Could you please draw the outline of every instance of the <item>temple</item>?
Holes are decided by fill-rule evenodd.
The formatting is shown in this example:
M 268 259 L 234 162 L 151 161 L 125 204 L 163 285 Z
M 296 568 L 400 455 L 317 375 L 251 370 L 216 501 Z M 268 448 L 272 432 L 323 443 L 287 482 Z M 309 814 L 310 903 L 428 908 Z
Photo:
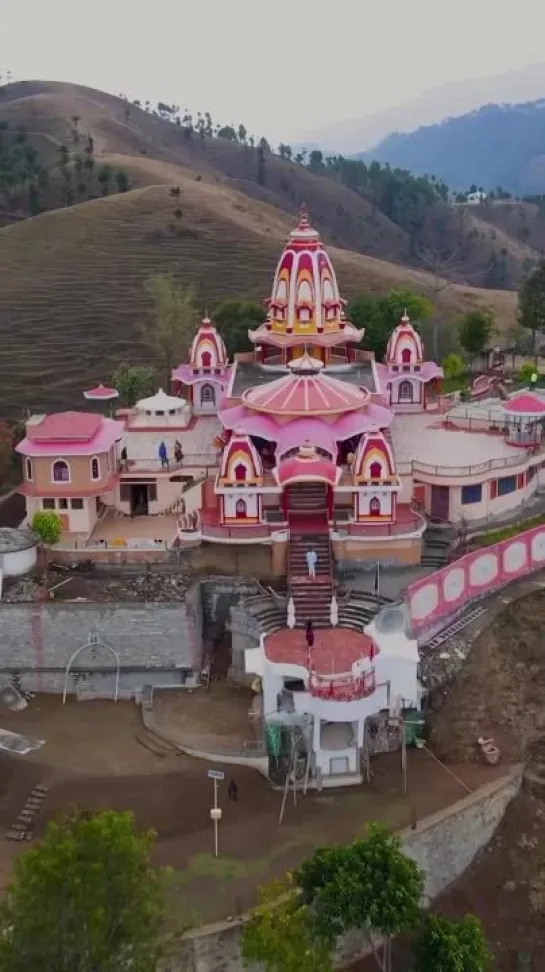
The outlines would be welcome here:
M 383 362 L 365 348 L 365 331 L 350 322 L 331 261 L 305 211 L 280 256 L 262 324 L 248 333 L 253 350 L 229 360 L 223 340 L 210 318 L 204 318 L 192 342 L 188 360 L 172 370 L 171 387 L 109 416 L 103 413 L 118 393 L 101 385 L 84 393 L 102 412 L 69 412 L 29 418 L 26 436 L 16 448 L 21 456 L 28 518 L 38 509 L 58 510 L 65 532 L 55 555 L 157 559 L 200 544 L 265 545 L 271 574 L 286 579 L 286 596 L 282 608 L 263 608 L 258 618 L 262 633 L 258 644 L 245 651 L 244 670 L 261 681 L 263 712 L 272 727 L 304 725 L 310 777 L 323 783 L 361 778 L 361 756 L 368 718 L 383 711 L 419 708 L 421 692 L 417 676 L 418 652 L 401 610 L 387 609 L 368 624 L 352 621 L 337 598 L 335 565 L 419 567 L 427 525 L 490 522 L 523 506 L 545 480 L 542 430 L 545 417 L 545 398 L 536 390 L 509 395 L 484 376 L 476 381 L 466 401 L 442 393 L 442 368 L 427 360 L 418 328 L 403 314 L 389 340 Z M 301 630 L 309 618 L 316 630 L 314 644 L 309 647 Z M 315 564 L 315 576 L 310 577 L 308 553 Z

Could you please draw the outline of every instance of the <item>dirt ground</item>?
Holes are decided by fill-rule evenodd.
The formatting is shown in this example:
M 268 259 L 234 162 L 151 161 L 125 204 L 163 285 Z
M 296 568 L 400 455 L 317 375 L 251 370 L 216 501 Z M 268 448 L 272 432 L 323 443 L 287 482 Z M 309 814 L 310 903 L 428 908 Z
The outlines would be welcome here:
M 150 752 L 137 740 L 142 731 L 138 709 L 128 702 L 70 702 L 64 708 L 58 699 L 40 695 L 21 713 L 0 712 L 2 727 L 46 741 L 42 750 L 23 758 L 0 754 L 0 887 L 8 882 L 15 856 L 20 850 L 1 836 L 18 815 L 33 784 L 46 783 L 50 790 L 34 829 L 38 838 L 49 820 L 77 804 L 93 808 L 132 809 L 138 826 L 156 830 L 155 862 L 175 868 L 174 894 L 179 915 L 196 923 L 236 913 L 254 903 L 256 886 L 296 865 L 320 843 L 347 840 L 359 833 L 367 820 L 383 820 L 394 827 L 406 826 L 464 796 L 465 790 L 424 751 L 410 752 L 407 797 L 403 796 L 399 755 L 379 757 L 373 765 L 375 777 L 371 785 L 300 796 L 297 807 L 290 796 L 281 829 L 278 824 L 282 794 L 271 789 L 267 781 L 255 771 L 235 766 L 232 771 L 239 788 L 239 803 L 227 802 L 225 784 L 218 789 L 224 815 L 220 827 L 220 858 L 213 857 L 213 836 L 209 816 L 212 794 L 208 763 L 180 755 L 161 757 Z M 505 771 L 469 764 L 451 767 L 469 786 L 476 787 Z M 204 701 L 199 703 L 196 694 L 187 700 L 216 709 L 216 696 L 202 694 Z M 197 718 L 204 724 L 207 716 L 204 707 Z

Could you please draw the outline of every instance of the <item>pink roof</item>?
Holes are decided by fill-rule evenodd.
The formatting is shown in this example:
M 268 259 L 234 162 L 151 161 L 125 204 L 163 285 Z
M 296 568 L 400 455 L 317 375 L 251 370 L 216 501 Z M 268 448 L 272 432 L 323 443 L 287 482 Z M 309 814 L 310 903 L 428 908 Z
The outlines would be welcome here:
M 107 400 L 114 399 L 119 397 L 119 393 L 116 389 L 100 384 L 94 388 L 87 390 L 82 393 L 87 400 Z
M 364 328 L 359 330 L 350 322 L 346 322 L 345 326 L 337 330 L 320 333 L 313 332 L 306 339 L 314 345 L 322 347 L 332 347 L 350 342 L 357 343 L 362 340 L 365 332 Z M 282 348 L 300 346 L 302 339 L 301 334 L 287 334 L 270 330 L 264 325 L 260 325 L 257 329 L 248 331 L 249 338 L 253 344 L 264 344 Z
M 63 455 L 82 456 L 108 451 L 113 444 L 121 438 L 125 430 L 124 423 L 89 413 L 66 412 L 45 417 L 38 425 L 27 427 L 27 436 L 16 447 L 16 451 L 23 455 L 33 457 Z M 71 421 L 69 416 L 76 416 L 77 420 Z
M 177 380 L 187 385 L 191 385 L 197 382 L 217 383 L 224 387 L 230 374 L 230 366 L 222 367 L 219 374 L 211 373 L 196 372 L 188 365 L 181 365 L 171 371 L 171 376 L 172 380 Z
M 274 470 L 275 477 L 280 485 L 285 485 L 291 482 L 313 480 L 324 481 L 334 486 L 340 476 L 341 470 L 335 463 L 319 456 L 314 459 L 308 459 L 297 455 L 281 462 Z
M 310 652 L 310 666 L 312 671 L 319 675 L 328 676 L 350 672 L 354 664 L 364 659 L 373 659 L 378 653 L 378 648 L 367 635 L 350 630 L 337 628 L 316 629 L 314 645 Z M 298 665 L 307 670 L 309 666 L 309 650 L 304 639 L 298 629 L 291 630 L 284 628 L 266 637 L 264 644 L 266 656 L 272 663 Z
M 284 416 L 297 415 L 331 415 L 361 409 L 367 404 L 370 398 L 370 393 L 322 373 L 304 374 L 296 372 L 282 377 L 266 385 L 245 391 L 242 396 L 242 401 L 251 409 Z
M 332 423 L 323 422 L 318 418 L 296 418 L 285 424 L 278 424 L 273 417 L 251 412 L 243 406 L 236 406 L 220 411 L 218 417 L 227 430 L 243 429 L 246 433 L 278 444 L 277 455 L 281 455 L 309 440 L 334 456 L 338 442 L 375 429 L 389 428 L 394 416 L 390 409 L 371 403 L 365 411 L 345 414 Z
M 507 402 L 503 405 L 504 410 L 511 413 L 530 415 L 536 415 L 545 413 L 545 400 L 530 393 L 521 392 L 515 395 Z
M 387 369 L 387 380 L 391 382 L 396 382 L 401 381 L 409 377 L 418 381 L 425 383 L 435 378 L 442 378 L 444 375 L 443 369 L 433 362 L 423 362 L 420 367 L 420 371 L 416 372 L 413 370 L 406 372 L 393 371 L 389 365 Z

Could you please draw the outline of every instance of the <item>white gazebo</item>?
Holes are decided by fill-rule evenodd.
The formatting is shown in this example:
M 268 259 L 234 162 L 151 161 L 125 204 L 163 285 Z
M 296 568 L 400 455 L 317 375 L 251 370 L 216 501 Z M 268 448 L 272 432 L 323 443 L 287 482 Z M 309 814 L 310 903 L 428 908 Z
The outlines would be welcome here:
M 138 401 L 134 408 L 134 416 L 130 426 L 140 425 L 150 427 L 186 427 L 191 417 L 191 407 L 185 399 L 170 395 L 160 389 L 155 395 Z

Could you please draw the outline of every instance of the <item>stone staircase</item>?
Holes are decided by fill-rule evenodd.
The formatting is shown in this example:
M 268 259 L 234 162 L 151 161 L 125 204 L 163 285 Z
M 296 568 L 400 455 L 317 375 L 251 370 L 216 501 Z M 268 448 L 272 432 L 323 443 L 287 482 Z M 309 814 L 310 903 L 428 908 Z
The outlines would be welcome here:
M 339 600 L 339 626 L 357 631 L 361 633 L 364 628 L 381 609 L 388 603 L 392 603 L 392 599 L 362 591 L 350 591 L 344 598 Z
M 288 492 L 288 500 L 290 535 L 288 563 L 288 584 L 289 596 L 293 598 L 295 607 L 296 627 L 304 627 L 307 619 L 311 619 L 315 628 L 326 628 L 330 626 L 330 610 L 333 593 L 333 565 L 326 504 L 326 492 L 324 484 L 310 483 L 291 487 Z M 316 578 L 309 578 L 306 555 L 311 548 L 317 553 Z
M 453 546 L 454 535 L 453 531 L 447 529 L 435 528 L 429 525 L 423 537 L 423 543 L 421 565 L 434 568 L 439 569 L 447 564 L 451 558 Z

